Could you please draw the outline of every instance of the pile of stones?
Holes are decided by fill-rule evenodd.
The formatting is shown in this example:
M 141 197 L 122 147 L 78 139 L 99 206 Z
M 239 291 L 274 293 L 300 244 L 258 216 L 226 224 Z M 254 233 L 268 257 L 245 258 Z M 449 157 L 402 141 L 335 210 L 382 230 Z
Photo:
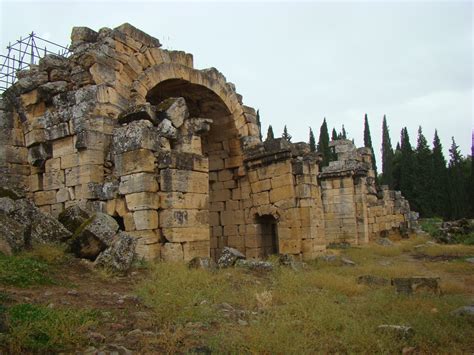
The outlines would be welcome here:
M 443 222 L 439 228 L 436 238 L 437 238 L 439 242 L 448 243 L 456 243 L 470 237 L 471 235 L 474 240 L 474 220 L 460 219 L 461 220 Z
M 93 261 L 95 265 L 122 272 L 129 269 L 135 256 L 135 238 L 119 230 L 119 226 L 115 219 L 104 213 L 87 211 L 76 206 L 72 206 L 61 213 L 57 219 L 39 209 L 20 192 L 10 189 L 2 188 L 0 202 L 0 252 L 6 255 L 10 255 L 33 247 L 40 244 L 51 244 L 66 245 L 68 251 L 78 257 Z

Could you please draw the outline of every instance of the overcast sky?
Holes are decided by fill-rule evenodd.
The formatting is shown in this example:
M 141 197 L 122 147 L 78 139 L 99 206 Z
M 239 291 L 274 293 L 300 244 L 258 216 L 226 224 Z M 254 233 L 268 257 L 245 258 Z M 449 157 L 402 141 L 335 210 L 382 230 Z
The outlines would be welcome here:
M 116 27 L 126 21 L 160 39 L 165 49 L 183 50 L 194 54 L 195 68 L 217 67 L 244 97 L 244 104 L 260 109 L 265 137 L 267 125 L 272 124 L 275 134 L 280 135 L 286 123 L 294 141 L 307 141 L 309 125 L 313 128 L 317 140 L 323 117 L 327 118 L 329 129 L 345 127 L 350 138 L 359 146 L 363 145 L 363 117 L 367 112 L 376 156 L 380 157 L 382 116 L 386 113 L 394 148 L 399 138 L 401 128 L 407 125 L 412 144 L 416 145 L 417 129 L 420 124 L 430 144 L 437 127 L 446 155 L 453 135 L 464 156 L 470 153 L 473 118 L 473 3 L 468 1 L 337 2 L 208 2 L 72 1 L 34 2 L 0 0 L 0 50 L 3 55 L 7 44 L 33 31 L 49 40 L 67 45 L 72 26 L 86 26 L 97 30 L 103 27 Z

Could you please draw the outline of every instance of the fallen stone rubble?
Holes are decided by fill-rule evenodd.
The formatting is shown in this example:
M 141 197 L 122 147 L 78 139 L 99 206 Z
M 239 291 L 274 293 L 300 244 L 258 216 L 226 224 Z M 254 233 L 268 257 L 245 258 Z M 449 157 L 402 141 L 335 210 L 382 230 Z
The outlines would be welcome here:
M 445 243 L 458 243 L 463 240 L 469 237 L 474 235 L 474 220 L 462 219 L 454 221 L 448 221 L 441 223 L 441 224 L 438 230 L 435 234 L 435 238 L 440 242 Z
M 136 242 L 133 237 L 120 230 L 117 222 L 107 214 L 88 211 L 75 206 L 68 208 L 59 216 L 59 220 L 43 212 L 27 199 L 16 194 L 12 190 L 2 189 L 4 197 L 0 197 L 0 250 L 3 254 L 8 255 L 28 249 L 40 244 L 61 244 L 67 246 L 67 250 L 78 257 L 94 261 L 95 265 L 117 271 L 125 271 L 129 269 L 134 259 Z

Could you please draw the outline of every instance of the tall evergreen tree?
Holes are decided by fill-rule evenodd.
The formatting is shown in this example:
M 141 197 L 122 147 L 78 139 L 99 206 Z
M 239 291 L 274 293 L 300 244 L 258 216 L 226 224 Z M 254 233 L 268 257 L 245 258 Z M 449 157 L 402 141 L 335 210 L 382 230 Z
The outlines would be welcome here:
M 415 155 L 413 176 L 413 180 L 412 184 L 413 188 L 413 208 L 419 212 L 422 217 L 431 217 L 433 213 L 432 210 L 431 176 L 433 171 L 432 159 L 432 155 L 426 139 L 423 134 L 421 125 L 418 130 L 417 146 L 415 151 Z
M 372 156 L 372 169 L 374 170 L 375 176 L 376 178 L 377 176 L 377 170 L 376 161 L 372 144 L 372 141 L 370 131 L 367 114 L 365 114 L 364 123 L 364 146 L 368 148 L 370 148 Z
M 400 149 L 401 153 L 400 170 L 400 177 L 399 186 L 402 193 L 410 202 L 414 199 L 413 184 L 413 173 L 415 164 L 413 150 L 410 142 L 407 128 L 406 127 L 402 129 L 401 136 L 401 140 Z
M 401 178 L 401 164 L 402 166 L 401 160 L 402 156 L 401 147 L 399 142 L 397 142 L 397 145 L 395 150 L 394 153 L 392 161 L 392 167 L 393 189 L 396 190 L 401 190 L 400 184 Z
M 318 144 L 317 148 L 318 152 L 322 153 L 323 155 L 322 166 L 326 166 L 329 164 L 331 153 L 329 146 L 329 136 L 328 129 L 325 117 L 320 128 L 320 132 Z
M 347 133 L 345 129 L 344 125 L 342 125 L 342 129 L 340 135 L 340 139 L 347 139 Z
M 370 129 L 368 121 L 368 117 L 367 112 L 364 117 L 364 147 L 372 148 L 372 140 L 371 138 Z
M 334 148 L 330 148 L 330 156 L 329 161 L 336 161 L 337 159 L 337 155 Z M 339 139 L 339 136 L 335 128 L 332 129 L 331 137 L 331 141 L 335 141 Z
M 270 124 L 267 131 L 267 135 L 266 140 L 269 141 L 267 140 L 272 140 L 274 139 L 274 135 L 272 126 Z
M 292 142 L 291 141 L 292 136 L 288 133 L 287 128 L 287 127 L 285 124 L 282 136 L 282 138 L 288 141 L 288 142 Z
M 446 160 L 444 156 L 440 140 L 436 129 L 435 132 L 433 141 L 432 158 L 431 191 L 431 204 L 434 216 L 447 217 L 448 196 L 447 173 Z
M 470 217 L 474 216 L 474 201 L 470 198 L 472 189 L 473 188 L 472 183 L 472 156 L 468 155 L 463 160 L 463 171 L 464 183 L 466 194 L 466 208 L 463 217 Z
M 386 118 L 385 114 L 383 118 L 382 133 L 382 147 L 381 151 L 382 155 L 382 174 L 381 183 L 387 185 L 392 189 L 394 188 L 393 167 L 393 160 L 394 154 L 389 133 L 388 125 L 387 124 Z
M 260 117 L 259 113 L 259 109 L 258 111 L 257 109 L 256 116 L 257 125 L 259 129 L 259 135 L 260 141 L 263 141 L 262 130 Z
M 316 151 L 316 144 L 314 134 L 311 127 L 310 126 L 309 133 L 309 145 L 311 153 Z
M 452 137 L 452 144 L 449 151 L 450 155 L 450 158 L 448 170 L 448 181 L 449 209 L 451 219 L 458 219 L 465 216 L 468 208 L 468 202 L 466 196 L 465 181 L 463 174 L 463 158 L 459 150 L 459 146 L 455 142 L 454 137 Z
M 470 193 L 471 211 L 470 217 L 474 219 L 474 129 L 472 132 L 471 161 L 471 165 L 470 182 L 469 182 L 471 194 Z

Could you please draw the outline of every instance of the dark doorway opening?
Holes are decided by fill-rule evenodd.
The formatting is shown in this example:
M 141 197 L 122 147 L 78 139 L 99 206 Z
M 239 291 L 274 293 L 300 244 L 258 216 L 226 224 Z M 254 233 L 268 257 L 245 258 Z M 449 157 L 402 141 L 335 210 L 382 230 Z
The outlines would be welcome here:
M 270 255 L 279 254 L 277 226 L 277 221 L 275 217 L 271 215 L 263 215 L 257 217 L 257 222 L 260 226 L 261 234 L 261 251 L 264 258 Z
M 119 230 L 125 231 L 125 227 L 124 220 L 122 217 L 118 216 L 113 216 L 114 220 L 116 221 L 119 226 Z

